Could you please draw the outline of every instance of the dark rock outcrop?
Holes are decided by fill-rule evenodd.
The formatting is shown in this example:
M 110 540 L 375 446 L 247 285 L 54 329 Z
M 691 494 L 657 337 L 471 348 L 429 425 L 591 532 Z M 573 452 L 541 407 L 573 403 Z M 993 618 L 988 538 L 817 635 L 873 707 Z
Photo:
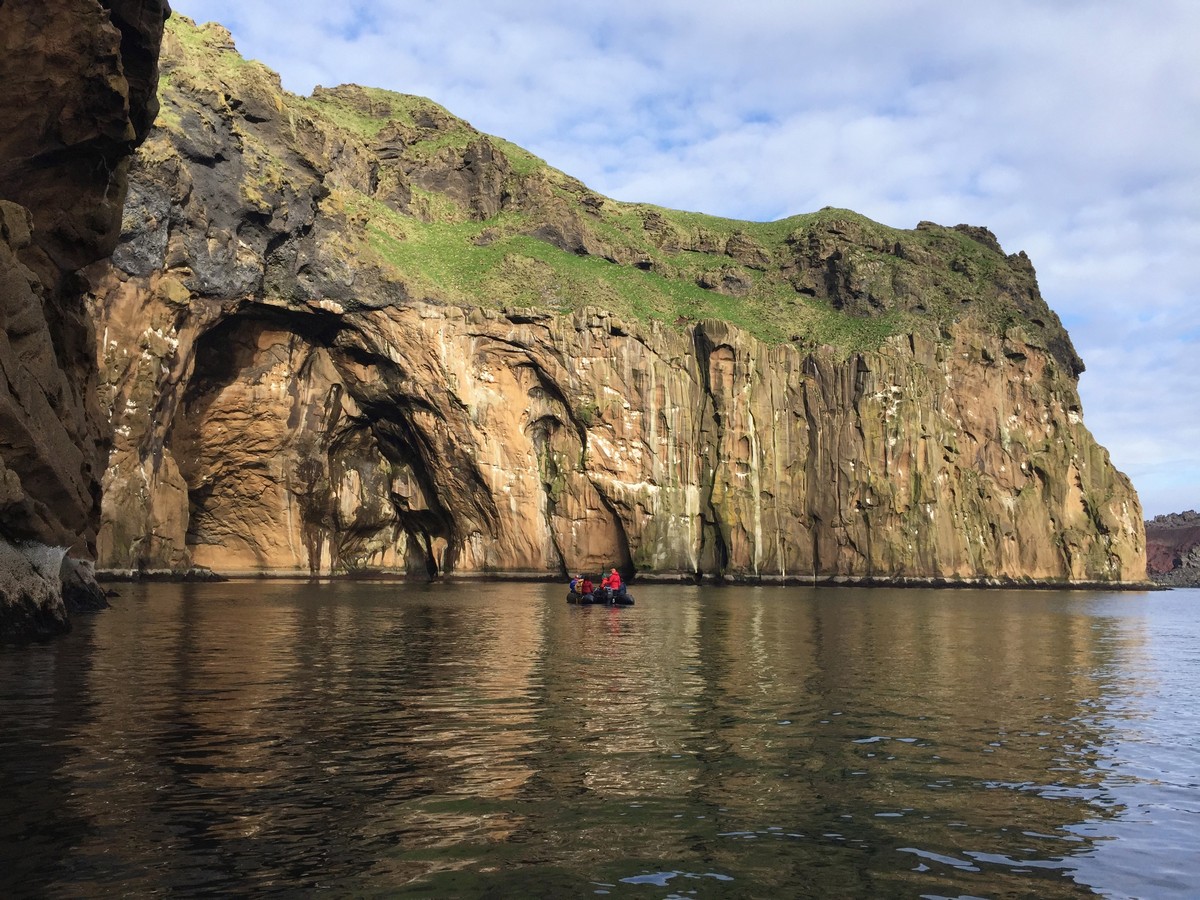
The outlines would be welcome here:
M 1147 547 L 1147 567 L 1150 578 L 1159 584 L 1181 587 L 1187 586 L 1200 587 L 1200 514 L 1192 509 L 1184 512 L 1157 516 L 1145 523 Z
M 93 579 L 64 553 L 90 558 L 94 555 L 107 427 L 102 425 L 96 402 L 95 336 L 82 299 L 84 284 L 76 270 L 110 255 L 118 240 L 130 153 L 146 135 L 156 115 L 157 58 L 164 20 L 169 11 L 166 0 L 49 0 L 37 3 L 0 3 L 0 208 L 0 546 L 0 639 L 43 637 L 68 627 L 61 576 L 66 575 L 72 597 L 85 605 L 103 600 Z

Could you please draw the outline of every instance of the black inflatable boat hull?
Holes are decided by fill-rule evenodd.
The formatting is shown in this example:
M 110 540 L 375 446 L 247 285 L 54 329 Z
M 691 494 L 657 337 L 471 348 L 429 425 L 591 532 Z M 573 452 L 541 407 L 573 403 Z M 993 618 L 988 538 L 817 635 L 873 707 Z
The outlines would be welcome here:
M 567 597 L 567 602 L 572 604 L 581 605 L 602 605 L 629 606 L 634 605 L 634 601 L 632 597 L 626 594 L 619 594 L 611 598 L 606 598 L 598 594 L 588 595 L 580 595 L 569 593 Z

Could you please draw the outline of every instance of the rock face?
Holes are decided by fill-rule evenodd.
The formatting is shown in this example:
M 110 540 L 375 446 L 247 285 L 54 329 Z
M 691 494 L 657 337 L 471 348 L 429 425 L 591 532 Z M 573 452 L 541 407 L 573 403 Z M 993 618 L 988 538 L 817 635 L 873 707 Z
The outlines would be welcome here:
M 1160 584 L 1180 587 L 1189 586 L 1200 586 L 1200 514 L 1193 510 L 1184 512 L 1158 516 L 1145 523 L 1146 530 L 1148 573 L 1151 579 Z
M 84 285 L 76 270 L 110 254 L 118 238 L 129 156 L 148 131 L 156 113 L 157 54 L 167 7 L 165 0 L 47 0 L 41 3 L 0 3 L 0 118 L 5 124 L 0 133 L 0 523 L 0 638 L 15 639 L 44 636 L 67 628 L 64 582 L 86 603 L 103 602 L 89 573 L 99 516 L 99 486 L 107 429 L 96 403 L 95 339 L 82 297 Z
M 223 29 L 173 19 L 164 42 L 163 115 L 135 162 L 120 243 L 111 263 L 89 268 L 103 404 L 112 434 L 97 552 L 105 569 L 301 573 L 389 570 L 425 575 L 501 573 L 549 575 L 619 566 L 628 574 L 761 580 L 972 580 L 1057 583 L 1145 581 L 1145 538 L 1137 495 L 1083 426 L 1076 385 L 1081 364 L 1022 254 L 1006 256 L 987 229 L 922 224 L 910 232 L 890 229 L 838 209 L 773 223 L 740 223 L 607 200 L 502 140 L 482 135 L 428 101 L 350 86 L 291 97 L 268 70 L 240 59 Z

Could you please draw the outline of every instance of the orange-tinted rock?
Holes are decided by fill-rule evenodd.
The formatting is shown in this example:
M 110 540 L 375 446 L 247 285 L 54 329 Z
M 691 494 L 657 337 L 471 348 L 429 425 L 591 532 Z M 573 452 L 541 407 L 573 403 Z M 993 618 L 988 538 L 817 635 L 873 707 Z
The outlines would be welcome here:
M 555 573 L 618 563 L 644 573 L 759 578 L 829 576 L 1138 582 L 1144 554 L 1136 496 L 1082 426 L 1071 377 L 1017 334 L 989 341 L 967 328 L 943 345 L 895 338 L 877 352 L 846 358 L 760 343 L 719 322 L 701 322 L 687 335 L 615 325 L 604 315 L 527 320 L 474 310 L 421 306 L 337 315 L 242 305 L 211 328 L 213 311 L 162 337 L 176 361 L 156 389 L 156 409 L 172 411 L 172 420 L 157 425 L 143 414 L 144 401 L 133 393 L 116 395 L 117 448 L 106 484 L 106 528 L 117 535 L 142 520 L 155 523 L 140 540 L 104 540 L 109 567 L 177 567 L 188 557 L 223 572 L 396 568 L 413 571 Z M 163 497 L 175 497 L 173 517 L 152 512 Z M 170 533 L 170 553 L 146 553 L 149 547 Z M 127 370 L 114 380 L 134 391 L 141 381 Z M 153 293 L 134 295 L 139 309 L 154 310 Z M 135 365 L 163 366 L 143 351 Z
M 1075 382 L 1082 363 L 1039 292 L 1028 259 L 1004 256 L 989 231 L 931 226 L 901 233 L 836 210 L 772 229 L 613 203 L 527 159 L 512 164 L 500 145 L 426 101 L 345 87 L 304 100 L 283 94 L 269 71 L 231 58 L 227 34 L 210 27 L 165 42 L 170 82 L 160 127 L 139 153 L 115 265 L 91 269 L 103 407 L 112 433 L 99 544 L 102 567 L 298 573 L 392 569 L 418 574 L 555 574 L 620 567 L 641 574 L 757 580 L 848 578 L 1066 583 L 1143 581 L 1146 543 L 1136 493 L 1083 426 Z M 598 280 L 615 271 L 638 291 L 676 279 L 683 314 L 708 302 L 761 304 L 764 291 L 822 333 L 879 335 L 851 350 L 801 330 L 790 343 L 701 315 L 621 315 L 562 294 L 580 259 Z M 498 276 L 494 284 L 535 283 L 542 306 L 510 305 L 454 280 L 471 276 L 467 253 Z M 407 255 L 410 245 L 437 239 L 444 254 Z M 640 308 L 613 287 L 606 296 L 636 314 Z

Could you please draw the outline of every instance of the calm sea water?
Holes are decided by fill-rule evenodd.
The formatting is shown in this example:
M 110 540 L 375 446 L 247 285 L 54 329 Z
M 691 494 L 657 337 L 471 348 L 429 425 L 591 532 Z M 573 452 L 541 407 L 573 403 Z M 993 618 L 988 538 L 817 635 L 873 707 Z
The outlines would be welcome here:
M 509 584 L 486 596 L 475 586 L 268 582 L 125 587 L 110 611 L 78 620 L 73 634 L 49 645 L 0 650 L 0 893 L 4 896 L 287 895 L 457 897 L 1195 897 L 1200 869 L 1200 591 L 1136 594 L 639 586 L 634 608 L 570 607 L 560 586 Z

